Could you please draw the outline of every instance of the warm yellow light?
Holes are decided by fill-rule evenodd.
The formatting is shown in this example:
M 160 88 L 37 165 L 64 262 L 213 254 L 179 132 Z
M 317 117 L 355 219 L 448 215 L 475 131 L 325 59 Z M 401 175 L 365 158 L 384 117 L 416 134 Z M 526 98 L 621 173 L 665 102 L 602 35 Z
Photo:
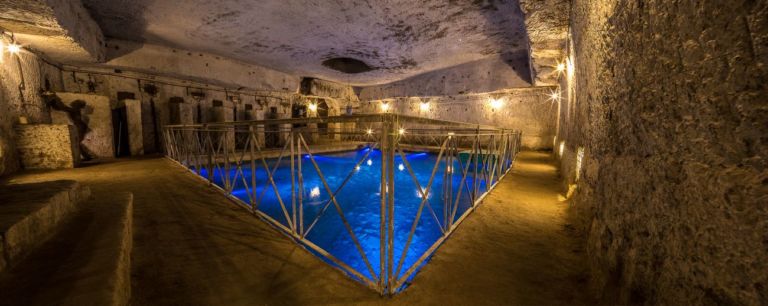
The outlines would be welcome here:
M 576 164 L 576 171 L 575 176 L 577 182 L 580 178 L 580 174 L 583 162 L 584 152 L 584 147 L 580 147 L 577 149 Z
M 430 107 L 429 102 L 421 102 L 420 106 L 420 110 L 423 112 L 425 112 L 429 111 Z
M 559 73 L 561 73 L 565 72 L 566 68 L 566 64 L 564 63 L 558 63 L 556 67 L 556 71 Z
M 489 103 L 491 108 L 494 110 L 496 110 L 500 109 L 503 105 L 503 100 L 501 99 L 495 99 L 491 98 Z
M 390 108 L 390 107 L 389 103 L 383 102 L 382 101 L 381 107 L 380 105 L 382 111 L 384 112 L 388 112 Z
M 371 129 L 369 129 L 365 132 L 369 135 L 372 135 L 373 134 L 373 130 Z
M 574 71 L 575 70 L 574 66 L 574 62 L 571 58 L 567 58 L 569 59 L 566 59 L 567 71 L 567 75 L 569 80 L 573 79 Z
M 12 54 L 16 54 L 20 52 L 21 50 L 21 46 L 17 44 L 13 43 L 12 43 L 7 46 L 8 52 Z
M 405 134 L 406 130 L 404 128 L 400 128 L 398 132 L 401 136 L 402 135 Z
M 549 96 L 549 99 L 553 101 L 559 101 L 560 97 L 560 95 L 559 91 L 552 91 Z
M 310 103 L 308 106 L 309 111 L 312 112 L 316 112 L 318 107 L 316 103 Z
M 561 156 L 562 157 L 564 152 L 564 148 L 565 144 L 564 141 L 562 141 L 560 142 L 559 151 L 559 156 Z

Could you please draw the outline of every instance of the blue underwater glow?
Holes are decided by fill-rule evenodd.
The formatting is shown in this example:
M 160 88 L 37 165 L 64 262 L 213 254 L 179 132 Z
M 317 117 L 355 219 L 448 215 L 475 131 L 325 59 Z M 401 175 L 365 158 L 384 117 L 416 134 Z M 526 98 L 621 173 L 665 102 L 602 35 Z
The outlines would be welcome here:
M 312 155 L 332 191 L 338 188 L 350 172 L 355 173 L 335 197 L 361 246 L 377 278 L 380 270 L 380 197 L 381 151 L 365 148 L 357 151 L 331 154 Z M 434 214 L 425 206 L 422 212 L 398 278 L 402 276 L 442 235 L 441 227 L 452 214 L 454 222 L 471 207 L 472 176 L 474 164 L 467 166 L 454 159 L 451 174 L 445 175 L 446 163 L 444 158 L 440 163 L 428 196 L 428 202 Z M 333 203 L 329 203 L 330 197 L 307 153 L 301 158 L 303 181 L 303 224 L 305 231 L 325 205 L 329 205 L 305 238 L 370 279 L 371 275 Z M 422 197 L 400 156 L 394 158 L 395 185 L 394 206 L 394 271 L 397 267 L 421 202 Z M 266 172 L 259 159 L 256 164 L 256 201 L 258 209 L 287 227 L 290 227 L 273 187 L 269 182 Z M 408 153 L 406 158 L 422 188 L 426 188 L 438 157 L 434 153 Z M 287 211 L 288 216 L 292 216 L 290 158 L 283 158 L 273 176 L 278 192 Z M 233 195 L 246 203 L 251 203 L 251 187 L 244 188 L 251 180 L 250 162 L 246 162 L 241 172 L 232 168 L 227 175 L 234 184 Z M 450 197 L 453 204 L 459 192 L 459 187 L 463 188 L 455 212 L 444 204 L 444 198 Z M 214 183 L 220 187 L 224 187 L 223 170 L 216 169 L 212 178 Z M 488 191 L 486 183 L 481 176 L 478 185 L 479 196 Z M 464 186 L 460 186 L 463 167 L 470 169 Z M 270 170 L 277 164 L 277 159 L 270 159 L 267 163 Z M 356 170 L 355 165 L 370 151 L 369 155 Z M 208 177 L 207 169 L 200 169 L 200 176 Z

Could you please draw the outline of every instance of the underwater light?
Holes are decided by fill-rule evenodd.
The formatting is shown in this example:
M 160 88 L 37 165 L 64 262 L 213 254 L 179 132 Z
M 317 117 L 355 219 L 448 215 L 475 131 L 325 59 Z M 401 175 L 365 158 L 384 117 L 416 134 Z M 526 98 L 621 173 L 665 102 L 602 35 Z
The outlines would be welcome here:
M 320 195 L 320 190 L 318 186 L 315 186 L 315 187 L 311 189 L 310 194 L 310 198 L 315 199 L 319 197 Z

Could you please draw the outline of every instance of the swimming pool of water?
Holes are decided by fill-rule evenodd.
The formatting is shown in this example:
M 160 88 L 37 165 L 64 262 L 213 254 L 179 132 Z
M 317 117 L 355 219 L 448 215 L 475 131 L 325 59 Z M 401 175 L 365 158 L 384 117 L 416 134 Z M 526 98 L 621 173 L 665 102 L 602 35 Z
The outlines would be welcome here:
M 303 200 L 302 216 L 296 223 L 303 221 L 304 229 L 308 229 L 323 208 L 328 206 L 305 237 L 307 239 L 366 277 L 373 279 L 379 276 L 380 266 L 381 151 L 366 148 L 356 151 L 313 156 L 331 190 L 335 191 L 349 174 L 354 173 L 335 198 L 370 264 L 370 269 L 365 263 L 330 199 L 330 195 L 323 184 L 308 155 L 302 156 Z M 444 235 L 440 228 L 450 220 L 457 221 L 472 205 L 473 171 L 469 170 L 465 184 L 461 183 L 463 169 L 473 169 L 455 159 L 450 166 L 442 159 L 427 197 L 431 210 L 425 206 L 418 221 L 415 232 L 397 277 L 402 277 L 432 245 Z M 246 165 L 240 171 L 233 169 L 227 174 L 234 185 L 232 195 L 246 203 L 250 203 L 252 190 L 244 184 L 250 184 L 252 172 L 256 171 L 256 196 L 263 195 L 257 206 L 259 210 L 287 227 L 292 216 L 290 158 L 283 158 L 273 176 L 279 194 L 286 207 L 288 218 L 279 203 L 277 194 L 269 183 L 266 170 L 258 162 L 255 170 Z M 401 157 L 396 155 L 394 175 L 394 271 L 398 265 L 420 205 L 424 192 L 418 189 Z M 406 158 L 422 188 L 426 189 L 438 156 L 431 153 L 407 153 Z M 214 169 L 212 178 L 214 183 L 223 188 L 225 171 Z M 487 191 L 485 179 L 478 179 L 479 196 Z M 268 164 L 271 169 L 277 163 L 277 159 L 269 159 Z M 200 176 L 209 177 L 206 169 L 200 169 Z M 359 167 L 355 167 L 358 161 L 362 161 Z M 464 188 L 459 196 L 459 188 Z

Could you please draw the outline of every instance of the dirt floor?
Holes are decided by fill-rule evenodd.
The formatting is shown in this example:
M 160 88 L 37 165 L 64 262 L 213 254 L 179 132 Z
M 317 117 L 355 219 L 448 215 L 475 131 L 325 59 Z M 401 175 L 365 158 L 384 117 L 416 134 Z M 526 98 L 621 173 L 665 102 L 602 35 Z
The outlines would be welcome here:
M 132 258 L 132 305 L 264 305 L 351 304 L 390 305 L 570 305 L 591 303 L 585 297 L 588 278 L 583 243 L 568 223 L 566 202 L 559 201 L 557 173 L 548 153 L 521 152 L 513 170 L 443 245 L 404 292 L 394 297 L 383 297 L 343 275 L 243 209 L 234 205 L 184 170 L 163 158 L 149 158 L 137 160 L 120 160 L 73 170 L 22 174 L 10 178 L 11 183 L 59 179 L 74 179 L 90 186 L 94 197 L 108 197 L 118 190 L 134 192 L 134 244 Z

